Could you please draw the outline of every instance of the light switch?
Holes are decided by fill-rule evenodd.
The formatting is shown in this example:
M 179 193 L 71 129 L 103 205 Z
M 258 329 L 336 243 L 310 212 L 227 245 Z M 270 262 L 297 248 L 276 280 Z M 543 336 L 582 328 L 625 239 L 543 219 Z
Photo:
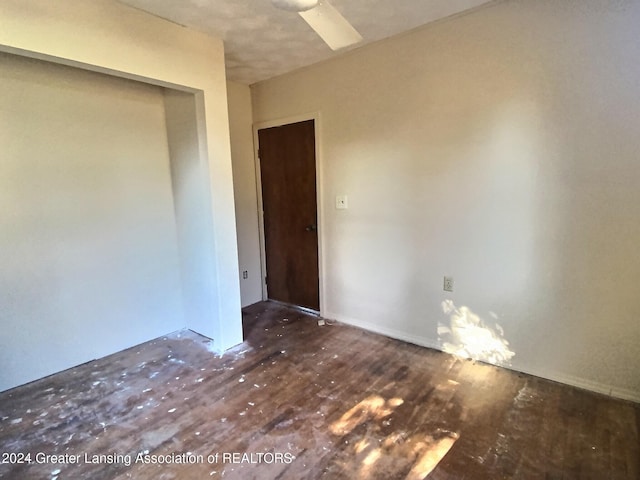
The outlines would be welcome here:
M 337 195 L 336 198 L 336 209 L 347 209 L 348 207 L 348 199 L 346 195 Z

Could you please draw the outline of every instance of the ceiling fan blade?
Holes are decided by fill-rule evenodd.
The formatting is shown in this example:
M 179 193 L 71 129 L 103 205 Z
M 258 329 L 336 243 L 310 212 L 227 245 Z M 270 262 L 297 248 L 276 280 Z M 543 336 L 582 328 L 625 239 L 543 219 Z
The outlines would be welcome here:
M 333 50 L 337 50 L 362 41 L 362 37 L 348 21 L 326 0 L 320 0 L 319 4 L 310 10 L 298 12 L 299 14 L 324 41 Z

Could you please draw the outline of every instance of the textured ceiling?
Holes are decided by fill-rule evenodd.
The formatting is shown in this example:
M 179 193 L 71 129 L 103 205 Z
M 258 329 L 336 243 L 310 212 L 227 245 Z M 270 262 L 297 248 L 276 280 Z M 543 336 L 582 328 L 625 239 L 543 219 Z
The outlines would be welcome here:
M 360 44 L 334 53 L 317 35 L 298 14 L 275 9 L 270 0 L 118 0 L 123 3 L 177 23 L 224 39 L 227 75 L 228 79 L 246 84 L 252 84 L 329 58 L 350 49 L 404 32 L 433 21 L 488 3 L 489 0 L 329 0 L 360 33 L 364 39 Z

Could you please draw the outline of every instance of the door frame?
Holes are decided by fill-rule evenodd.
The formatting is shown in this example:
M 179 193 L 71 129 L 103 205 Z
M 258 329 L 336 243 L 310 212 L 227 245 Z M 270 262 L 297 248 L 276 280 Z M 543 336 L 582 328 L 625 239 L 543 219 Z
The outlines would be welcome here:
M 264 215 L 260 161 L 258 154 L 259 141 L 257 132 L 262 129 L 281 126 L 314 119 L 315 152 L 316 186 L 317 231 L 318 243 L 318 267 L 319 277 L 318 282 L 319 294 L 320 316 L 326 311 L 325 300 L 324 265 L 324 227 L 323 179 L 322 164 L 321 117 L 320 112 L 313 112 L 298 115 L 285 117 L 267 121 L 257 122 L 253 124 L 254 153 L 259 231 L 262 296 L 263 301 L 268 299 L 267 286 L 265 282 L 266 270 L 266 255 L 264 221 Z

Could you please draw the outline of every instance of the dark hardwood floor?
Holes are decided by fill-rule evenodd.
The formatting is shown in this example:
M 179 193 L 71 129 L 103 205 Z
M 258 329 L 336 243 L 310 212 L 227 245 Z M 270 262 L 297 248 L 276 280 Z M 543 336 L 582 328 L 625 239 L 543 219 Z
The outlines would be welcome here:
M 640 406 L 405 343 L 342 325 L 317 326 L 316 319 L 278 305 L 262 302 L 244 311 L 245 343 L 220 357 L 209 352 L 207 339 L 185 330 L 0 394 L 0 463 L 0 477 L 4 479 L 299 479 L 595 479 L 640 479 Z M 30 463 L 16 463 L 30 453 Z

